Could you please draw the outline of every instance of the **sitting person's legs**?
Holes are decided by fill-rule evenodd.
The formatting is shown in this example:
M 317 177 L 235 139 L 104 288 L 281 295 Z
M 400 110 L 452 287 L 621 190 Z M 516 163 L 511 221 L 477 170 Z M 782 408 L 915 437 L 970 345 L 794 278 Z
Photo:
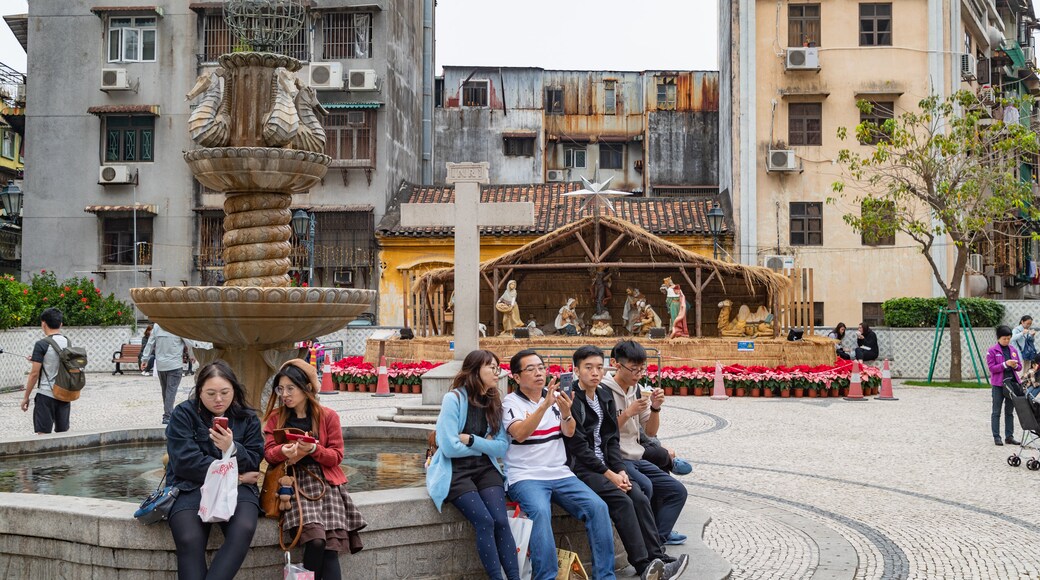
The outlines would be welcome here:
M 519 504 L 522 510 L 532 522 L 533 527 L 529 547 L 532 566 L 532 580 L 552 580 L 556 578 L 558 567 L 555 542 L 551 522 L 551 513 L 552 481 L 523 480 L 510 484 L 508 492 L 510 497 Z
M 553 481 L 552 500 L 573 516 L 584 522 L 588 537 L 592 555 L 592 580 L 614 578 L 614 543 L 610 516 L 606 503 L 575 476 Z M 554 570 L 552 578 L 556 578 Z M 557 564 L 554 558 L 553 566 Z

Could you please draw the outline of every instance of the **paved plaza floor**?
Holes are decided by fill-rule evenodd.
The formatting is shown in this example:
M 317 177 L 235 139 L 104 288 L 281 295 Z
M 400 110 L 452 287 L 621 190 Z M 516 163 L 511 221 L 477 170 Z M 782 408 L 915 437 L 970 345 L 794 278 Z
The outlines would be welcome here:
M 703 542 L 733 565 L 732 578 L 1040 578 L 1040 473 L 1007 466 L 1010 447 L 994 447 L 989 431 L 990 391 L 897 386 L 898 401 L 847 402 L 839 399 L 733 399 L 715 402 L 705 397 L 670 397 L 662 414 L 662 439 L 694 464 L 694 473 L 681 478 L 690 489 L 690 503 L 711 515 Z M 72 432 L 160 426 L 161 403 L 157 378 L 128 376 L 91 375 L 82 399 L 72 406 Z M 418 394 L 380 399 L 363 394 L 343 393 L 324 397 L 322 402 L 340 412 L 344 424 L 376 424 L 376 416 L 397 405 L 420 403 Z M 31 417 L 18 409 L 21 392 L 0 393 L 0 440 L 31 436 Z M 192 377 L 185 377 L 180 396 L 186 396 Z

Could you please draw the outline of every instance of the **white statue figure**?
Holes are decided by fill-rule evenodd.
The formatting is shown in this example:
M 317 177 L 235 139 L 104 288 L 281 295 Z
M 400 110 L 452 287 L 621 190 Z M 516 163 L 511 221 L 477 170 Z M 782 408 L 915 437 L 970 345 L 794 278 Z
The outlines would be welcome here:
M 566 304 L 559 309 L 558 315 L 555 320 L 554 325 L 559 334 L 573 336 L 577 335 L 581 329 L 575 309 L 577 303 L 575 298 L 568 298 Z
M 507 288 L 499 298 L 496 304 L 496 310 L 502 314 L 502 325 L 504 333 L 510 333 L 515 328 L 524 326 L 520 315 L 517 299 L 517 284 L 515 280 L 510 280 L 507 284 Z

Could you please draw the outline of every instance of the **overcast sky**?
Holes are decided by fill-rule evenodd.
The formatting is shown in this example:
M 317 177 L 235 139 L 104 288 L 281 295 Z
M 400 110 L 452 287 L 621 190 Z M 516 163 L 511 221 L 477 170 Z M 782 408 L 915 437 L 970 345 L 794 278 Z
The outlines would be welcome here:
M 526 0 L 516 3 L 493 0 L 437 0 L 436 65 L 530 66 L 552 69 L 629 70 L 675 69 L 717 70 L 717 0 Z M 26 71 L 25 53 L 5 24 L 0 22 L 0 61 L 22 72 Z M 0 0 L 0 15 L 28 12 L 26 0 Z

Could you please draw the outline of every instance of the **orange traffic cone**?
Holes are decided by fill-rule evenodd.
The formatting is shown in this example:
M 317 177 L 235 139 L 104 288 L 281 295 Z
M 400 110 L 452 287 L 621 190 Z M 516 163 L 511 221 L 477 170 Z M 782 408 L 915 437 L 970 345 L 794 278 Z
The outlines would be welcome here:
M 899 399 L 894 397 L 890 368 L 888 359 L 885 358 L 882 373 L 882 378 L 880 395 L 874 398 L 880 400 L 897 400 Z
M 710 399 L 719 400 L 726 400 L 729 398 L 725 392 L 721 363 L 717 360 L 716 366 L 713 391 Z
M 855 400 L 857 401 L 866 400 L 863 395 L 861 383 L 860 369 L 859 360 L 853 360 L 850 378 L 850 384 L 849 391 L 846 397 L 843 398 L 846 400 Z
M 376 393 L 372 395 L 375 397 L 392 397 L 394 396 L 390 391 L 389 387 L 388 374 L 385 356 L 381 356 L 380 359 L 380 365 L 378 368 L 378 376 Z
M 330 364 L 324 364 L 321 379 L 321 389 L 318 394 L 339 394 L 332 380 L 332 373 Z

